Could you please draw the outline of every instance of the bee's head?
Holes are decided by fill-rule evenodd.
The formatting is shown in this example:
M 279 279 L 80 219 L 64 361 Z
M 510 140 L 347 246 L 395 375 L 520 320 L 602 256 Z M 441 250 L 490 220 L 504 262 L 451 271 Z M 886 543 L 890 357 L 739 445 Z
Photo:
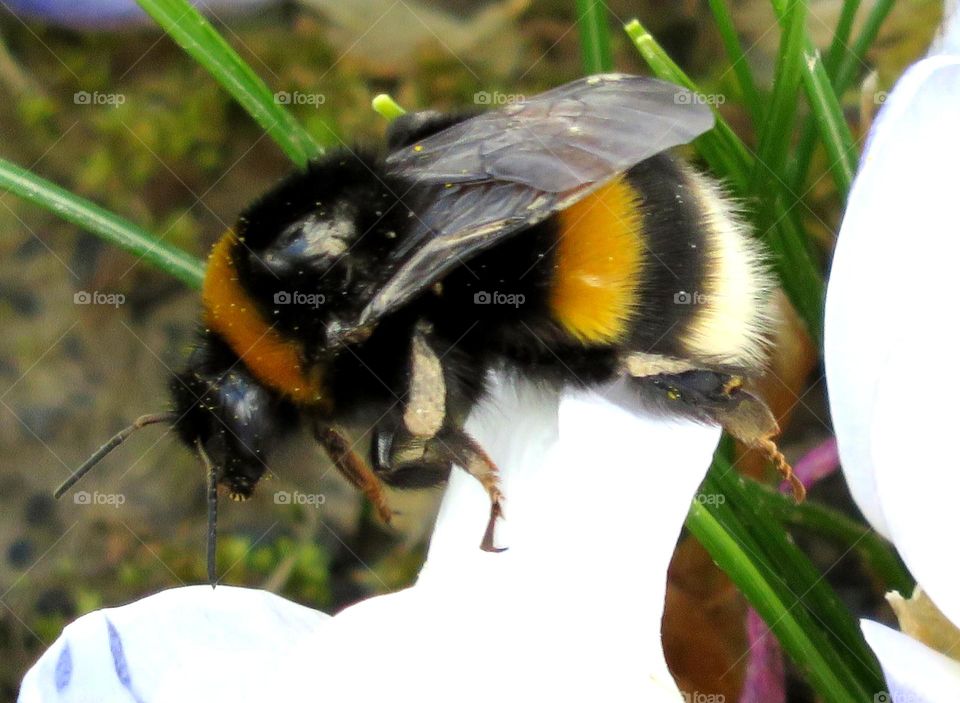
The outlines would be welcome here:
M 173 376 L 170 382 L 175 417 L 174 426 L 183 442 L 194 450 L 202 448 L 218 471 L 220 481 L 234 497 L 243 498 L 250 496 L 255 486 L 266 470 L 269 451 L 277 440 L 295 426 L 295 413 L 287 403 L 254 379 L 242 364 L 213 337 L 205 336 L 192 354 L 185 369 Z

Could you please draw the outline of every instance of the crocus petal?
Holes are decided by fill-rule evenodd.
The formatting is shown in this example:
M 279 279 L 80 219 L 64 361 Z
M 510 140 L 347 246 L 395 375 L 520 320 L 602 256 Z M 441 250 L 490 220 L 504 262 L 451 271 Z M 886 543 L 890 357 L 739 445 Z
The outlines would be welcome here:
M 194 663 L 164 695 L 195 698 L 198 685 L 207 700 L 372 700 L 413 701 L 578 698 L 604 700 L 682 701 L 681 696 L 667 669 L 659 640 L 667 565 L 693 495 L 711 459 L 720 431 L 687 421 L 654 418 L 638 410 L 626 384 L 615 384 L 603 394 L 567 391 L 560 400 L 529 385 L 493 384 L 492 398 L 472 416 L 467 426 L 502 467 L 507 516 L 497 540 L 509 550 L 493 555 L 477 549 L 488 511 L 488 500 L 472 478 L 456 470 L 446 494 L 426 566 L 414 588 L 354 604 L 330 620 L 317 613 L 302 616 L 293 646 L 279 647 L 285 629 L 258 619 L 259 631 L 232 632 L 260 654 L 256 665 L 240 666 L 215 643 L 217 623 L 247 619 L 258 606 L 248 602 L 230 614 L 196 601 L 192 619 L 202 618 L 203 628 L 152 626 L 149 621 L 167 622 L 165 607 L 146 606 L 163 595 L 89 617 L 130 610 L 150 610 L 124 638 L 140 637 L 137 655 L 126 658 L 143 698 L 153 700 L 158 677 L 140 684 L 141 668 L 149 670 L 153 658 L 189 652 Z M 105 651 L 105 640 L 67 631 L 24 680 L 23 702 L 62 700 L 40 686 L 40 678 L 56 681 L 57 662 L 68 634 L 73 649 Z M 84 681 L 108 676 L 113 667 L 108 648 L 96 663 L 101 674 L 84 674 Z M 81 680 L 77 664 L 71 674 Z
M 960 155 L 957 125 L 960 118 L 960 55 L 960 20 L 954 3 L 943 37 L 929 58 L 911 67 L 891 92 L 875 124 L 851 195 L 838 242 L 827 299 L 826 362 L 832 412 L 844 471 L 853 495 L 872 524 L 895 543 L 907 565 L 941 611 L 955 623 L 960 622 L 960 566 L 942 536 L 955 530 L 955 496 L 960 486 L 960 460 L 943 446 L 951 434 L 960 382 L 951 371 L 950 354 L 956 342 L 954 267 L 960 253 L 957 220 L 956 170 Z M 878 692 L 875 701 L 943 701 L 960 699 L 960 665 L 902 633 L 864 620 L 862 630 L 882 663 L 890 692 Z
M 116 29 L 132 24 L 150 22 L 149 18 L 134 0 L 72 0 L 68 2 L 61 0 L 5 0 L 4 7 L 19 16 L 42 20 L 54 24 L 89 30 L 105 30 Z M 264 4 L 270 0 L 195 0 L 191 3 L 203 11 L 222 14 L 242 11 L 251 7 Z
M 126 606 L 95 611 L 72 622 L 23 679 L 19 703 L 113 701 L 219 700 L 225 691 L 243 692 L 243 682 L 250 672 L 262 671 L 265 659 L 289 657 L 299 649 L 312 631 L 319 630 L 331 621 L 331 617 L 261 590 L 227 587 L 195 586 L 168 590 Z
M 929 419 L 945 411 L 952 412 L 938 386 L 949 371 L 922 381 L 924 371 L 940 360 L 923 356 L 952 350 L 956 342 L 952 336 L 948 343 L 935 341 L 942 326 L 949 328 L 955 313 L 955 265 L 960 245 L 957 228 L 957 166 L 960 162 L 960 144 L 957 127 L 960 116 L 960 58 L 942 54 L 917 63 L 903 76 L 889 96 L 875 124 L 847 206 L 833 262 L 826 309 L 825 356 L 831 407 L 843 468 L 853 496 L 869 521 L 884 535 L 893 538 L 885 501 L 896 497 L 878 486 L 875 441 L 880 433 L 874 425 L 878 384 L 895 372 L 900 383 L 914 389 L 909 403 L 899 406 L 902 418 Z M 935 461 L 931 453 L 916 454 L 901 470 L 917 477 L 950 457 L 948 452 L 937 451 Z M 900 345 L 913 348 L 913 364 L 906 376 L 903 364 L 892 366 L 891 352 Z M 928 432 L 908 437 L 917 452 L 937 446 Z M 929 484 L 928 495 L 959 485 L 960 473 L 955 471 L 948 484 Z M 930 520 L 941 518 L 918 500 L 913 509 Z M 908 436 L 897 431 L 896 436 L 906 440 Z M 952 362 L 943 359 L 944 370 Z
M 940 311 L 921 308 L 913 321 L 914 336 L 904 339 L 891 350 L 884 377 L 879 382 L 873 418 L 873 453 L 876 483 L 892 539 L 909 570 L 939 609 L 954 623 L 960 623 L 960 567 L 955 547 L 945 536 L 955 534 L 958 524 L 956 500 L 960 485 L 960 457 L 948 447 L 956 427 L 956 399 L 960 393 L 960 376 L 948 369 L 937 375 L 931 384 L 911 382 L 918 374 L 916 339 L 922 339 L 933 348 L 947 349 L 956 342 L 956 330 L 945 324 Z M 929 326 L 924 332 L 918 327 L 925 323 Z M 955 245 L 953 256 L 960 256 Z
M 793 464 L 794 474 L 801 482 L 808 491 L 821 480 L 833 474 L 839 467 L 839 456 L 836 439 L 831 437 L 812 448 Z M 781 488 L 789 488 L 789 482 L 785 481 L 781 483 Z
M 744 683 L 739 703 L 783 703 L 787 700 L 785 663 L 781 645 L 756 610 L 748 608 L 746 620 L 749 650 Z
M 667 566 L 694 493 L 719 438 L 717 429 L 638 413 L 626 387 L 618 384 L 604 397 L 579 393 L 564 394 L 558 410 L 525 416 L 525 409 L 537 407 L 536 389 L 501 386 L 494 391 L 496 402 L 472 419 L 469 427 L 500 464 L 505 467 L 506 520 L 497 540 L 510 549 L 498 555 L 479 552 L 476 544 L 489 507 L 485 495 L 468 476 L 456 475 L 448 489 L 426 567 L 414 589 L 355 605 L 335 618 L 336 635 L 323 638 L 324 660 L 360 650 L 371 637 L 385 638 L 384 618 L 389 616 L 391 632 L 403 633 L 403 645 L 429 660 L 431 674 L 396 655 L 378 665 L 378 680 L 370 683 L 369 697 L 390 696 L 397 690 L 418 690 L 426 700 L 440 700 L 469 680 L 470 700 L 523 699 L 680 701 L 680 697 L 664 661 L 660 639 Z M 520 432 L 506 432 L 502 416 L 510 418 Z M 463 532 L 461 521 L 473 527 Z
M 889 690 L 875 693 L 874 701 L 878 703 L 940 703 L 957 700 L 960 690 L 960 664 L 904 634 L 883 625 L 864 619 L 860 624 L 865 638 L 880 660 Z

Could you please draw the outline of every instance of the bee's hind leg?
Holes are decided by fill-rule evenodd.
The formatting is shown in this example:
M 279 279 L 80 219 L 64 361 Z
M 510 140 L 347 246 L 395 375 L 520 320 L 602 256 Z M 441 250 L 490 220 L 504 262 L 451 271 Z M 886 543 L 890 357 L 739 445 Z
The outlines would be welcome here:
M 686 361 L 634 354 L 625 361 L 625 369 L 644 390 L 661 407 L 721 425 L 728 433 L 748 446 L 762 452 L 774 465 L 785 480 L 791 484 L 795 499 L 799 502 L 805 498 L 806 490 L 773 439 L 779 432 L 779 426 L 768 406 L 759 398 L 743 387 L 744 379 L 736 373 L 696 368 Z
M 738 387 L 730 394 L 731 403 L 715 411 L 715 417 L 727 432 L 748 446 L 761 452 L 771 461 L 784 479 L 790 483 L 796 502 L 802 502 L 806 495 L 806 488 L 795 473 L 773 438 L 779 434 L 779 426 L 770 409 L 763 401 L 751 393 Z

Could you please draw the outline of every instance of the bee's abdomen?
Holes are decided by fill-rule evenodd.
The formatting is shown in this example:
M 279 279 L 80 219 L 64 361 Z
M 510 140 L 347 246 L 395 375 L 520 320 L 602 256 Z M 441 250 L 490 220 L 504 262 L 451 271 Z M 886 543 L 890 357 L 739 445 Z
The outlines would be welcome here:
M 770 285 L 757 249 L 715 183 L 665 154 L 647 160 L 557 215 L 548 308 L 555 322 L 578 343 L 591 347 L 612 345 L 649 353 L 681 357 L 713 364 L 754 367 L 761 359 L 765 320 L 763 312 Z
M 556 216 L 556 245 L 552 255 L 554 264 L 549 293 L 549 307 L 552 317 L 569 334 L 586 345 L 614 344 L 627 338 L 637 312 L 638 292 L 647 257 L 642 245 L 643 226 L 638 194 L 625 178 L 620 176 Z
M 682 167 L 684 188 L 694 204 L 699 235 L 702 242 L 700 283 L 695 296 L 686 296 L 683 303 L 673 306 L 691 308 L 680 333 L 680 341 L 685 357 L 710 363 L 747 368 L 756 368 L 762 365 L 766 352 L 767 336 L 771 326 L 770 298 L 775 285 L 765 263 L 761 248 L 737 213 L 734 203 L 727 197 L 718 183 L 689 167 Z

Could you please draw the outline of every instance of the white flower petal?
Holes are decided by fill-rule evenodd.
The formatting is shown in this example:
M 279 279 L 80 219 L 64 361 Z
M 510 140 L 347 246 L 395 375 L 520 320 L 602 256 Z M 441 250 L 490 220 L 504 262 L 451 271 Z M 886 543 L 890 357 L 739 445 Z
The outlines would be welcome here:
M 100 610 L 81 617 L 69 626 L 24 677 L 19 703 L 77 703 L 121 701 L 215 701 L 244 694 L 250 675 L 270 671 L 271 664 L 292 656 L 312 632 L 322 630 L 332 619 L 328 616 L 265 591 L 228 587 L 194 586 L 167 590 L 123 607 Z
M 923 383 L 922 372 L 940 359 L 927 360 L 924 355 L 950 354 L 956 343 L 938 347 L 933 341 L 937 329 L 955 318 L 954 278 L 960 240 L 957 215 L 960 107 L 960 57 L 937 56 L 913 65 L 892 91 L 878 117 L 849 200 L 834 257 L 826 308 L 825 355 L 831 409 L 844 471 L 855 500 L 874 527 L 888 537 L 892 535 L 875 474 L 872 444 L 877 433 L 872 424 L 878 383 L 888 373 L 890 349 L 904 339 L 916 346 L 913 370 L 899 380 L 915 389 L 913 403 L 901 408 L 902 413 L 932 414 L 944 411 L 938 402 L 940 374 Z
M 952 539 L 958 528 L 957 497 L 960 492 L 960 455 L 949 446 L 956 428 L 956 398 L 960 397 L 960 376 L 949 368 L 926 371 L 917 358 L 917 338 L 934 348 L 948 349 L 958 333 L 942 318 L 942 310 L 920 308 L 910 326 L 914 333 L 903 339 L 892 349 L 878 388 L 872 422 L 872 455 L 877 487 L 892 539 L 910 571 L 941 611 L 954 623 L 960 623 L 960 565 Z
M 493 402 L 467 425 L 505 469 L 506 519 L 500 542 L 510 549 L 498 555 L 476 550 L 489 504 L 471 477 L 455 475 L 446 495 L 427 565 L 414 589 L 354 605 L 335 618 L 336 636 L 322 635 L 325 657 L 342 658 L 372 637 L 383 641 L 392 632 L 401 633 L 403 650 L 415 651 L 430 666 L 414 667 L 398 651 L 378 665 L 378 681 L 370 682 L 370 698 L 416 688 L 429 701 L 464 694 L 463 681 L 469 700 L 611 700 L 680 701 L 680 696 L 663 660 L 660 632 L 668 563 L 692 498 L 708 465 L 720 431 L 685 421 L 656 419 L 630 409 L 635 403 L 624 385 L 616 385 L 605 398 L 587 393 L 567 393 L 551 414 L 532 400 L 535 389 L 497 387 Z M 515 445 L 517 436 L 529 438 L 542 448 L 559 430 L 559 438 L 546 454 Z M 495 417 L 499 412 L 516 419 L 517 433 L 512 436 Z M 463 533 L 459 517 L 468 515 L 471 528 Z
M 867 641 L 879 658 L 888 686 L 888 692 L 876 692 L 874 699 L 876 703 L 941 703 L 960 699 L 960 664 L 904 634 L 878 623 L 862 619 L 861 627 Z
M 23 703 L 75 699 L 56 698 L 50 686 L 63 640 L 91 657 L 73 666 L 72 682 L 98 701 L 131 700 L 123 688 L 101 689 L 101 682 L 115 681 L 114 660 L 102 631 L 107 616 L 121 628 L 134 682 L 145 700 L 309 700 L 474 701 L 539 699 L 671 702 L 683 700 L 664 662 L 660 634 L 668 563 L 692 498 L 710 462 L 720 430 L 686 421 L 653 418 L 636 410 L 635 398 L 622 382 L 604 393 L 568 392 L 559 400 L 524 383 L 515 388 L 498 381 L 491 397 L 467 425 L 503 468 L 507 515 L 499 541 L 510 549 L 497 555 L 478 550 L 488 511 L 488 500 L 476 481 L 457 470 L 446 495 L 427 565 L 415 587 L 354 605 L 331 619 L 291 604 L 290 621 L 260 610 L 271 607 L 262 593 L 235 600 L 235 609 L 222 607 L 237 589 L 178 589 L 123 608 L 86 616 L 71 626 L 24 680 Z

